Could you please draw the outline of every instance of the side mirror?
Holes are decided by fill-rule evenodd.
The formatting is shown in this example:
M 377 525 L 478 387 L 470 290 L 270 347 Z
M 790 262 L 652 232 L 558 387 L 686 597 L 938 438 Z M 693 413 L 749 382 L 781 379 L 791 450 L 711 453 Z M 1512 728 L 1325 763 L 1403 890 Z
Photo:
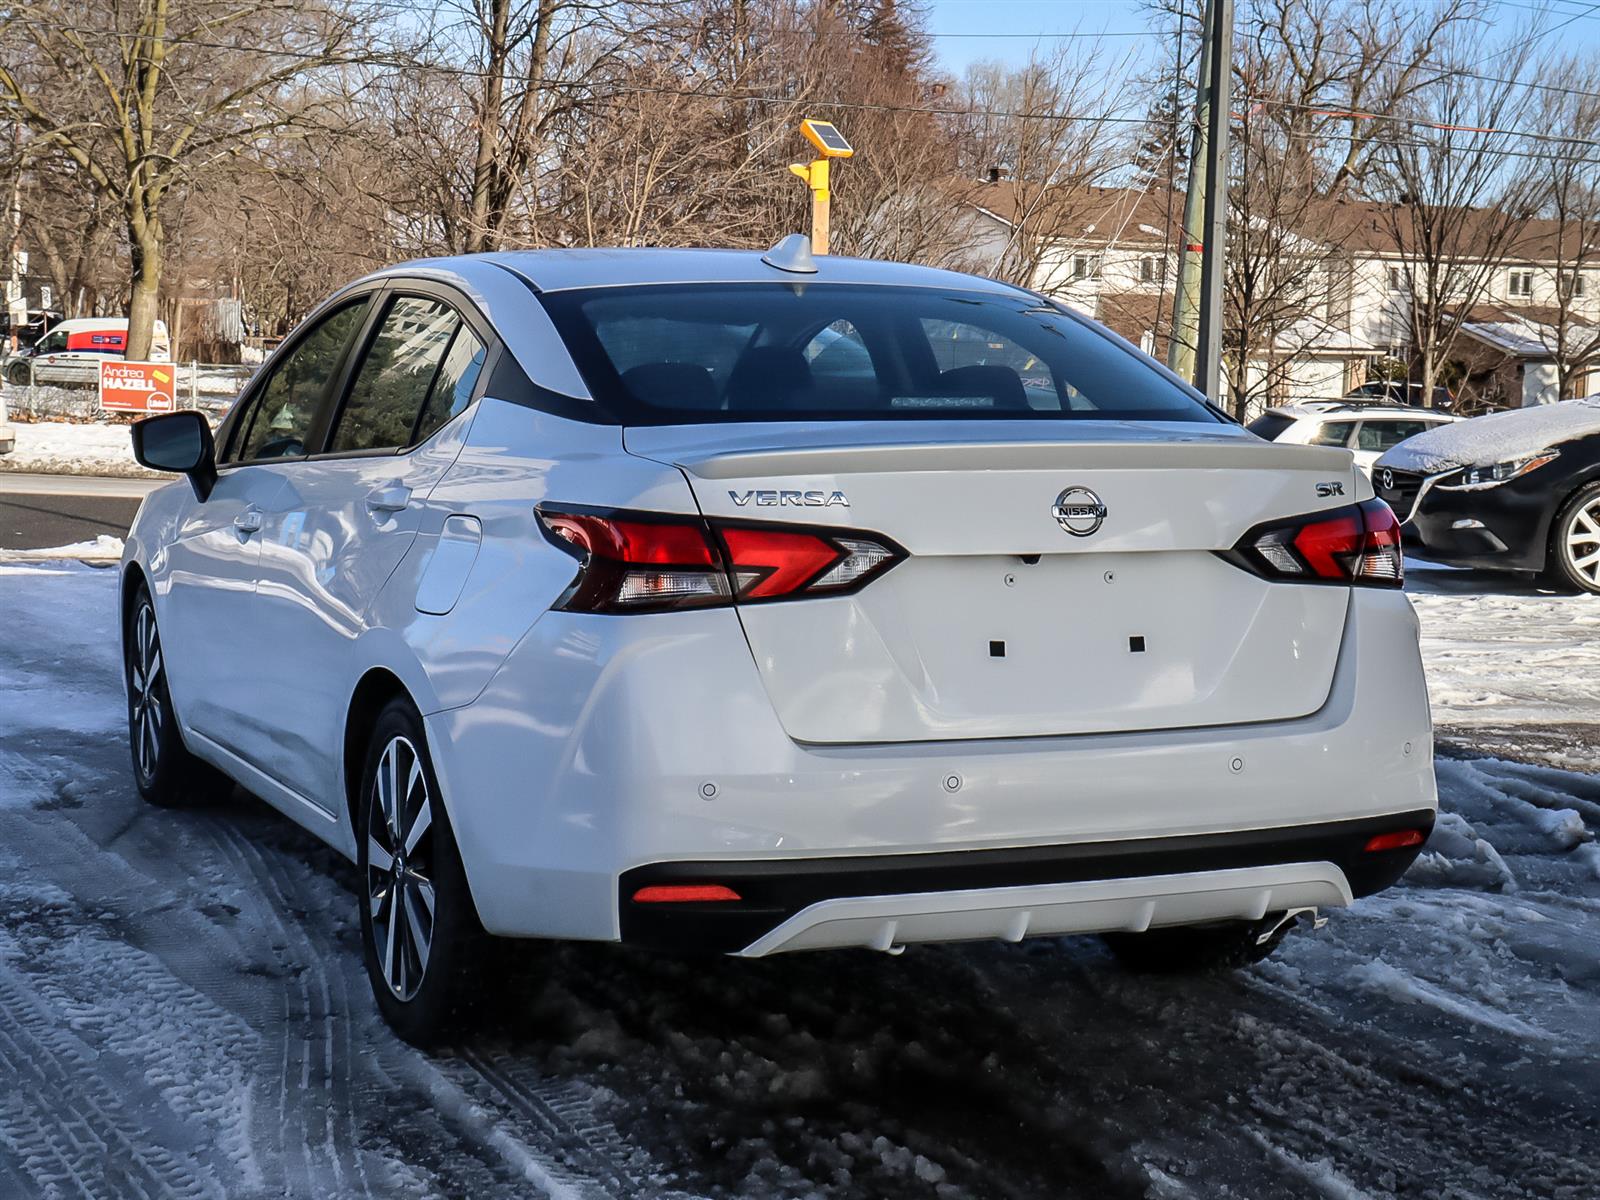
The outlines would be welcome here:
M 208 422 L 200 412 L 184 410 L 147 418 L 132 425 L 133 456 L 142 465 L 153 470 L 186 474 L 199 501 L 207 499 L 217 479 L 213 436 Z

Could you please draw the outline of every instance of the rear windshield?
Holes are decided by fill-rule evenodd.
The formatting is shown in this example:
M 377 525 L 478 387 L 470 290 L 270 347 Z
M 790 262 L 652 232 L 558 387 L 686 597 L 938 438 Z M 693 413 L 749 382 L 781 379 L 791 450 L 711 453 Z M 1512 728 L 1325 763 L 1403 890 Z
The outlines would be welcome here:
M 797 283 L 655 285 L 547 293 L 540 296 L 570 349 L 594 397 L 626 423 L 659 424 L 711 422 L 909 419 L 1092 419 L 1217 422 L 1204 405 L 1136 354 L 1077 320 L 1028 297 L 930 289 Z
M 1265 440 L 1274 441 L 1295 422 L 1293 417 L 1268 411 L 1249 423 L 1247 427 L 1250 431 Z

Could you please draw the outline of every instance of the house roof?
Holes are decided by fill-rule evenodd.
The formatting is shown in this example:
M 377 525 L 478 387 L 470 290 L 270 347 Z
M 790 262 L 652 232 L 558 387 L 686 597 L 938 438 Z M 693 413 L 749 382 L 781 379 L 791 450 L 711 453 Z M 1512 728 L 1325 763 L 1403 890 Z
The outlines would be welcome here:
M 963 199 L 1009 225 L 1031 222 L 1039 234 L 1073 240 L 1082 238 L 1102 246 L 1112 241 L 1125 246 L 1177 247 L 1181 238 L 1184 196 L 1162 186 L 1149 190 L 1128 188 L 1060 187 L 1047 189 L 1008 180 L 991 183 L 974 183 L 964 192 Z
M 1051 189 L 1004 181 L 966 184 L 961 198 L 1010 225 L 1031 218 L 1040 235 L 1103 246 L 1113 241 L 1120 245 L 1176 248 L 1181 243 L 1184 194 L 1161 185 L 1144 190 L 1133 188 L 1065 187 Z M 1325 200 L 1309 206 L 1301 228 L 1295 231 L 1305 238 L 1339 246 L 1357 254 L 1400 255 L 1408 250 L 1414 234 L 1410 222 L 1394 203 L 1357 200 Z M 1531 218 L 1510 247 L 1509 261 L 1546 262 L 1575 257 L 1580 247 L 1579 231 L 1548 218 Z M 1460 239 L 1465 246 L 1484 245 L 1493 239 L 1496 214 L 1487 209 L 1463 209 Z M 1600 229 L 1588 228 L 1591 253 L 1600 261 Z

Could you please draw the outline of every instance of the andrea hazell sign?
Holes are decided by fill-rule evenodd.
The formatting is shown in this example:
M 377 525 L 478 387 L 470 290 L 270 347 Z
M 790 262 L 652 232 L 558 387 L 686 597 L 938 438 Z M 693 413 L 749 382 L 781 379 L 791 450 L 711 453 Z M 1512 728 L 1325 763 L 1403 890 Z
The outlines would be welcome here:
M 170 412 L 175 408 L 175 371 L 171 363 L 103 361 L 99 365 L 99 389 L 101 406 L 104 410 L 146 413 Z

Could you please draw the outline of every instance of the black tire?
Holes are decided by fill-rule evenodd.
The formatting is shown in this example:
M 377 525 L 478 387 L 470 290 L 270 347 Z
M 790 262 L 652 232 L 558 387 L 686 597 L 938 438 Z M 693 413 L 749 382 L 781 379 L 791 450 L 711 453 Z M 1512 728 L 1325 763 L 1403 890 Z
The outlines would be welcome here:
M 148 587 L 140 581 L 128 612 L 124 641 L 131 764 L 138 792 L 148 802 L 162 808 L 190 807 L 225 795 L 232 786 L 222 775 L 193 756 L 184 744 L 169 693 L 159 631 Z
M 470 1028 L 477 1018 L 478 984 L 490 942 L 481 927 L 428 752 L 421 719 L 410 702 L 397 697 L 380 712 L 367 743 L 362 779 L 355 806 L 359 877 L 363 888 L 360 907 L 364 961 L 377 1005 L 387 1023 L 405 1041 L 421 1047 Z M 401 800 L 397 807 L 384 803 L 391 787 Z
M 1600 594 L 1600 558 L 1584 561 L 1592 555 L 1600 555 L 1600 483 L 1592 483 L 1580 489 L 1563 504 L 1552 523 L 1545 575 L 1556 585 L 1593 594 Z
M 1154 929 L 1139 933 L 1118 932 L 1103 935 L 1103 940 L 1123 966 L 1140 973 L 1178 975 L 1233 970 L 1264 960 L 1274 951 L 1294 922 L 1286 922 L 1264 943 L 1258 939 L 1271 926 L 1262 922 L 1229 922 L 1199 926 L 1179 926 Z

